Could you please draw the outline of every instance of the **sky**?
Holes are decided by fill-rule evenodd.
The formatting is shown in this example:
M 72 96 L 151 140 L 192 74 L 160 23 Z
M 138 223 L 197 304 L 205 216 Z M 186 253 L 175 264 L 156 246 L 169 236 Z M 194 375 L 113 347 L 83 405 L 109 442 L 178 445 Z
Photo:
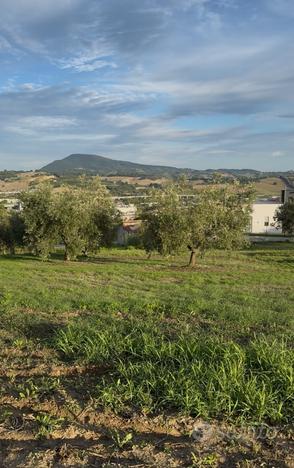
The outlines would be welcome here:
M 294 170 L 294 0 L 1 0 L 0 31 L 0 169 L 26 170 L 39 168 L 52 160 L 61 159 L 72 153 L 85 153 L 148 164 L 170 165 L 197 169 L 216 168 L 250 168 L 267 171 Z

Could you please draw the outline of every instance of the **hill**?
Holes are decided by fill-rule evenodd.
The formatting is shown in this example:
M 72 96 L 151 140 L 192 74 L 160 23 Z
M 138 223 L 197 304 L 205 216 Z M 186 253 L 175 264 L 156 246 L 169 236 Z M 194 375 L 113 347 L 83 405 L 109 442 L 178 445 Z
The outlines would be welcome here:
M 61 160 L 56 160 L 41 168 L 41 172 L 47 172 L 59 175 L 90 174 L 98 174 L 102 176 L 141 176 L 174 177 L 184 173 L 189 174 L 196 172 L 190 169 L 179 169 L 174 167 L 150 165 L 146 165 L 142 164 L 125 161 L 115 160 L 97 155 L 81 154 L 73 154 Z
M 232 176 L 250 178 L 254 179 L 268 175 L 262 172 L 250 169 L 221 169 L 217 170 L 213 169 L 201 170 L 197 170 L 189 168 L 180 168 L 168 166 L 142 164 L 126 161 L 116 160 L 97 155 L 83 154 L 72 154 L 61 160 L 56 160 L 41 168 L 40 171 L 58 175 L 60 176 L 69 175 L 88 174 L 93 175 L 97 174 L 101 176 L 140 177 L 176 177 L 183 174 L 195 179 L 200 178 L 210 178 L 216 172 L 222 173 L 225 176 Z

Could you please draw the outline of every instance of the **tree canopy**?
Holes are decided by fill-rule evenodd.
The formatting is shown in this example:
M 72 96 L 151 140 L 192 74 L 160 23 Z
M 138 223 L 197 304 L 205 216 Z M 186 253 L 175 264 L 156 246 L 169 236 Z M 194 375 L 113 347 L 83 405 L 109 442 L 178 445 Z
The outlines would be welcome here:
M 24 233 L 25 231 L 24 222 L 21 215 L 16 212 L 8 212 L 5 208 L 3 204 L 0 204 L 0 250 L 4 251 L 8 250 L 12 255 L 15 251 L 15 248 L 23 245 L 24 239 Z
M 119 217 L 107 190 L 96 178 L 91 185 L 82 184 L 78 187 L 62 187 L 60 191 L 54 192 L 50 186 L 43 186 L 34 191 L 27 192 L 22 195 L 23 213 L 26 226 L 27 240 L 37 254 L 47 257 L 57 243 L 64 245 L 65 259 L 75 258 L 78 254 L 94 252 L 101 246 L 111 243 L 115 225 L 119 222 Z
M 276 218 L 278 225 L 282 227 L 282 230 L 284 234 L 293 235 L 294 233 L 294 201 L 290 199 L 290 201 L 286 203 L 279 208 L 277 212 Z
M 155 250 L 164 255 L 178 252 L 186 246 L 191 252 L 190 263 L 194 264 L 196 250 L 202 254 L 209 249 L 223 248 L 229 250 L 243 246 L 246 242 L 245 233 L 249 220 L 253 198 L 253 191 L 251 186 L 243 186 L 237 183 L 231 184 L 218 184 L 204 188 L 197 192 L 186 194 L 182 184 L 173 184 L 160 191 L 151 191 L 151 202 L 142 209 L 142 217 L 145 249 L 149 252 Z

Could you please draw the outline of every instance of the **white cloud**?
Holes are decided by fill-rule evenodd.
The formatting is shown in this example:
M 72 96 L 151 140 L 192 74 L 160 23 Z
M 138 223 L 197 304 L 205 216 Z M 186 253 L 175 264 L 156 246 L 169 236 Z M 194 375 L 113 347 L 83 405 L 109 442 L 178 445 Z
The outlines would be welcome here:
M 282 151 L 278 151 L 280 150 L 272 152 L 272 156 L 275 158 L 279 158 L 284 156 L 286 154 Z
M 7 124 L 4 123 L 3 128 L 4 131 L 13 133 L 21 135 L 34 136 L 38 136 L 39 132 L 50 131 L 54 130 L 54 131 L 71 127 L 77 125 L 77 120 L 66 117 L 37 116 L 29 116 L 31 117 L 26 117 L 15 120 Z
M 2 0 L 0 23 L 1 78 L 0 97 L 0 142 L 10 154 L 15 154 L 18 147 L 22 154 L 48 153 L 49 148 L 61 155 L 70 152 L 98 152 L 119 157 L 154 162 L 160 153 L 160 161 L 176 164 L 177 158 L 185 165 L 205 164 L 201 157 L 206 154 L 208 167 L 212 158 L 223 157 L 227 163 L 235 163 L 232 155 L 238 154 L 240 164 L 247 158 L 256 165 L 259 157 L 266 166 L 267 159 L 273 164 L 289 164 L 290 151 L 294 146 L 292 110 L 294 97 L 294 65 L 291 47 L 293 32 L 283 27 L 291 16 L 292 0 L 261 0 L 257 3 L 237 0 L 98 0 Z M 272 130 L 277 122 L 277 116 L 289 117 L 278 121 L 279 130 L 274 134 Z M 254 12 L 256 20 L 251 21 Z

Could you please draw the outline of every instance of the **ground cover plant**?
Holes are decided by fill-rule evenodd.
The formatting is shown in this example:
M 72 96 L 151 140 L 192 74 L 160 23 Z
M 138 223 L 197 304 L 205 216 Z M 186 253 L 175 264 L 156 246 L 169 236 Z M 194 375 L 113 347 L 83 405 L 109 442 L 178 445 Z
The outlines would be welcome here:
M 96 258 L 67 263 L 57 253 L 48 263 L 26 254 L 0 257 L 1 362 L 0 367 L 0 422 L 1 466 L 291 466 L 294 385 L 293 366 L 294 244 L 267 243 L 237 252 L 212 251 L 192 269 L 186 267 L 186 254 L 167 258 L 156 256 L 148 260 L 142 250 L 128 249 L 102 250 Z

